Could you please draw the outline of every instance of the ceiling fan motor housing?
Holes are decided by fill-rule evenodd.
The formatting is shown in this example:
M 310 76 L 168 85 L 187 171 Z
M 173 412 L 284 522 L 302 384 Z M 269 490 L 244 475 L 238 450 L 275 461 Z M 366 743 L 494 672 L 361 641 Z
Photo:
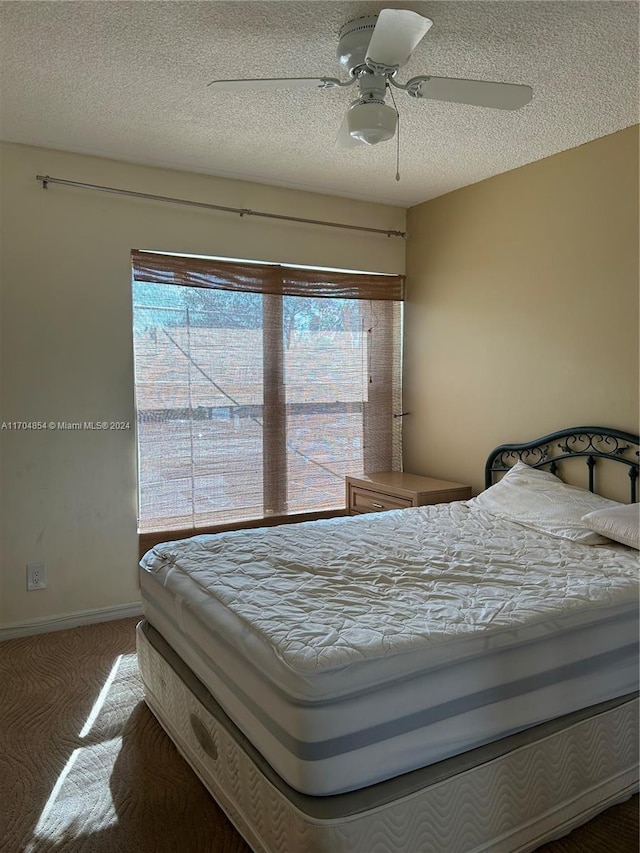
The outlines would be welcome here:
M 356 69 L 364 65 L 367 51 L 378 17 L 373 15 L 358 18 L 347 23 L 340 29 L 337 56 L 339 64 L 352 75 Z

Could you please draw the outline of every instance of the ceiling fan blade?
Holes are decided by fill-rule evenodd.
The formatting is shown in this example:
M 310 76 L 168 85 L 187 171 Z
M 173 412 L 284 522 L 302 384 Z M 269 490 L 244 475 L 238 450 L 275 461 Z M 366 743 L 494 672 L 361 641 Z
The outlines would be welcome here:
M 498 109 L 511 110 L 519 109 L 530 102 L 533 96 L 533 91 L 531 86 L 516 84 L 464 79 L 432 77 L 416 77 L 406 83 L 406 88 L 417 97 Z
M 343 149 L 357 147 L 366 145 L 367 144 L 358 139 L 351 136 L 349 131 L 348 120 L 348 111 L 346 112 L 342 122 L 335 142 L 334 147 Z
M 222 91 L 271 90 L 287 88 L 332 88 L 339 85 L 340 81 L 336 78 L 269 78 L 222 80 L 214 80 L 207 85 L 215 91 Z
M 401 67 L 405 65 L 418 44 L 434 22 L 429 19 L 409 10 L 395 9 L 383 9 L 379 14 L 367 51 L 366 60 L 378 64 L 390 67 L 397 66 Z

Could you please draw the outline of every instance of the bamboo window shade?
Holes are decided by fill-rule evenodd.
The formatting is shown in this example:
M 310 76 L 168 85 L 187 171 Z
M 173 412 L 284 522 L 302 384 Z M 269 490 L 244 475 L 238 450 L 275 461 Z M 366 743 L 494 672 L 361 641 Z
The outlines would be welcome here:
M 400 366 L 403 276 L 347 272 L 134 251 L 132 256 L 139 475 L 139 532 L 173 537 L 190 533 L 344 510 L 344 476 L 401 467 L 400 420 L 392 417 L 401 407 Z
M 399 275 L 373 274 L 287 266 L 246 261 L 231 261 L 209 258 L 172 255 L 138 251 L 133 251 L 132 256 L 133 277 L 138 281 L 237 291 L 282 295 L 370 300 L 399 301 L 403 300 L 404 277 Z

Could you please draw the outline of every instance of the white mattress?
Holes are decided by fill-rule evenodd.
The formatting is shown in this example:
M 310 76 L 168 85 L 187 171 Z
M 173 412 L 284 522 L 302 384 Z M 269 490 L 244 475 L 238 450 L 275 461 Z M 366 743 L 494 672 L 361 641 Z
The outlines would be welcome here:
M 358 517 L 198 537 L 155 547 L 142 561 L 142 594 L 146 618 L 159 630 L 281 776 L 297 790 L 319 795 L 353 790 L 454 755 L 549 719 L 638 689 L 637 641 L 638 631 L 637 553 L 623 546 L 585 546 L 554 538 L 496 518 L 464 502 Z

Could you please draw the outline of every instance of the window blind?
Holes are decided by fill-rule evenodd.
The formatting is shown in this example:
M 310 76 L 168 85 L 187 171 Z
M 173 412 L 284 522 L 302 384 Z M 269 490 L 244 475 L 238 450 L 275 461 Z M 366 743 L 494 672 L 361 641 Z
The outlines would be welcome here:
M 357 299 L 370 299 L 378 301 L 399 301 L 403 300 L 404 276 L 353 272 L 242 261 L 232 261 L 210 258 L 161 254 L 153 252 L 134 251 L 132 255 L 133 276 L 135 281 L 178 285 L 239 292 L 268 293 L 279 295 Z
M 396 469 L 401 465 L 401 421 L 392 417 L 400 409 L 402 277 L 344 272 L 139 252 L 132 253 L 134 345 L 139 475 L 139 532 L 179 531 L 344 508 L 344 475 Z

